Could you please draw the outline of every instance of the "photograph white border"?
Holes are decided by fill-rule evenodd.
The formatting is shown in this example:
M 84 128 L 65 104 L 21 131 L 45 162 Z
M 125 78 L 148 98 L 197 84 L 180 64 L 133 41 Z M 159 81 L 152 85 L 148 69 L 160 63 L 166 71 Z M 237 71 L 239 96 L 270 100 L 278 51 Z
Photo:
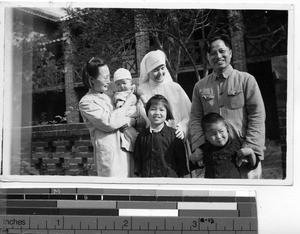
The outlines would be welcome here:
M 32 7 L 34 2 L 34 6 L 43 7 L 49 7 L 53 8 L 70 6 L 75 7 L 130 8 L 166 8 L 164 9 L 177 8 L 185 9 L 192 8 L 227 9 L 248 9 L 277 10 L 286 10 L 289 12 L 288 27 L 288 67 L 287 126 L 287 156 L 286 179 L 282 180 L 278 179 L 245 180 L 245 179 L 232 180 L 224 179 L 200 179 L 194 178 L 190 179 L 152 178 L 118 178 L 109 178 L 89 176 L 76 176 L 76 184 L 109 184 L 114 185 L 119 184 L 124 185 L 128 184 L 159 185 L 182 185 L 186 184 L 195 185 L 251 185 L 293 185 L 293 169 L 294 125 L 294 34 L 294 4 L 290 3 L 285 4 L 268 2 L 264 3 L 244 3 L 234 2 L 225 4 L 217 1 L 211 3 L 199 1 L 187 1 L 183 4 L 179 1 L 172 1 L 172 5 L 166 1 L 162 3 L 159 1 L 130 1 L 126 2 L 126 7 L 124 7 L 124 2 L 117 1 L 89 2 L 82 1 L 78 2 L 67 2 L 61 1 L 55 2 L 37 2 L 32 1 L 28 2 L 9 1 L 0 3 L 0 8 L 2 12 L 5 7 Z M 10 100 L 7 99 L 7 93 L 1 96 L 3 105 L 1 109 L 1 116 L 4 120 L 1 123 L 4 130 L 3 141 L 3 167 L 2 165 L 3 174 L 0 178 L 1 182 L 13 182 L 20 183 L 24 182 L 33 183 L 74 183 L 74 176 L 20 176 L 10 175 L 10 168 L 5 166 L 10 164 L 10 154 L 8 145 L 10 145 L 10 131 L 8 130 L 10 125 L 10 118 L 6 114 L 11 105 Z M 11 69 L 10 64 L 4 61 L 3 55 L 9 48 L 5 48 L 4 52 L 1 58 L 1 70 L 2 77 L 9 77 L 8 73 Z M 1 80 L 2 86 L 7 91 L 9 87 L 9 82 Z M 1 34 L 1 42 L 5 40 L 4 34 Z M 2 21 L 5 16 L 1 16 Z

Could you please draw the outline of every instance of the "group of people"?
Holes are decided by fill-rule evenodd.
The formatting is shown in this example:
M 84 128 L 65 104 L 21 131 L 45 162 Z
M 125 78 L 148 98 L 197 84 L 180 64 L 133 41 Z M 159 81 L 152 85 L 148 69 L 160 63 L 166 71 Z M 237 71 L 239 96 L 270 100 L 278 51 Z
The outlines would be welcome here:
M 265 130 L 265 110 L 261 94 L 255 78 L 248 73 L 236 70 L 231 65 L 232 52 L 229 38 L 222 35 L 209 40 L 205 49 L 209 63 L 213 69 L 212 73 L 199 81 L 195 84 L 191 101 L 180 85 L 172 80 L 171 76 L 166 66 L 166 55 L 160 50 L 152 51 L 146 54 L 140 63 L 140 75 L 138 88 L 133 84 L 130 72 L 122 67 L 113 74 L 113 80 L 117 91 L 111 96 L 107 94 L 110 81 L 110 72 L 106 63 L 100 58 L 92 58 L 84 65 L 82 78 L 84 84 L 90 91 L 79 101 L 79 109 L 85 123 L 90 132 L 91 140 L 94 147 L 94 157 L 98 176 L 118 177 L 192 177 L 192 170 L 205 169 L 205 178 L 244 178 L 257 179 L 261 177 L 261 162 L 264 158 Z

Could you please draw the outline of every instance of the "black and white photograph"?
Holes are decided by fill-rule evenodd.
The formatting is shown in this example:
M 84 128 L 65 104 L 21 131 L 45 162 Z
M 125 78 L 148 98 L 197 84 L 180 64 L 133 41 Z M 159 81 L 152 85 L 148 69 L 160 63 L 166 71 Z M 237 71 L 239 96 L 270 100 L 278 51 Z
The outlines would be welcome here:
M 180 9 L 153 8 L 77 7 L 70 6 L 65 8 L 29 7 L 5 8 L 5 17 L 10 20 L 5 26 L 5 43 L 9 48 L 4 57 L 10 58 L 11 80 L 10 106 L 11 141 L 9 166 L 2 169 L 12 175 L 94 176 L 131 178 L 142 177 L 168 177 L 210 179 L 266 179 L 285 180 L 287 176 L 287 78 L 289 30 L 289 9 L 228 9 L 202 8 Z M 154 95 L 162 95 L 153 100 L 149 101 Z
M 201 233 L 205 234 L 224 233 L 297 234 L 300 230 L 295 214 L 299 185 L 297 123 L 299 99 L 297 77 L 300 73 L 297 14 L 298 9 L 294 0 L 283 3 L 279 1 L 225 2 L 188 1 L 184 2 L 135 0 L 131 1 L 67 2 L 63 1 L 37 2 L 0 1 L 0 8 L 0 129 L 0 233 L 31 233 L 92 234 L 170 233 L 175 234 Z M 145 224 L 141 216 L 149 218 Z

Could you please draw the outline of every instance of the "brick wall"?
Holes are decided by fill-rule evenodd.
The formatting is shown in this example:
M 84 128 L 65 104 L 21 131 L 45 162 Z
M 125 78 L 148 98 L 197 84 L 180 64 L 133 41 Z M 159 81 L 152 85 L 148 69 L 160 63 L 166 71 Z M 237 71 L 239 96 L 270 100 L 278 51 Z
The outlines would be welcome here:
M 58 175 L 96 175 L 96 173 L 93 156 L 93 147 L 91 143 L 88 129 L 86 128 L 84 124 L 64 124 L 60 125 L 53 125 L 37 126 L 22 128 L 22 136 L 28 136 L 28 132 L 31 132 L 31 143 L 29 139 L 22 139 L 23 146 L 21 150 L 21 165 L 23 164 L 23 169 L 20 174 Z
M 286 130 L 287 123 L 286 125 L 287 117 L 287 57 L 288 56 L 284 55 L 283 56 L 279 56 L 273 57 L 271 59 L 272 66 L 272 70 L 275 80 L 275 87 L 277 107 L 279 122 L 279 126 L 281 142 L 282 158 L 283 176 L 285 179 L 286 175 L 286 167 L 287 145 L 287 128 Z

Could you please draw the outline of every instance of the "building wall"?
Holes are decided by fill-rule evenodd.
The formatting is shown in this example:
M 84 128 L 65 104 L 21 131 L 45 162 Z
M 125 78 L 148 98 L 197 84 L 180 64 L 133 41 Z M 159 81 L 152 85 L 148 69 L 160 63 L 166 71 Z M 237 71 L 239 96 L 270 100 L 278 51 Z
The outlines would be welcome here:
M 282 156 L 283 177 L 285 178 L 286 176 L 286 171 L 287 149 L 287 90 L 288 86 L 287 85 L 288 81 L 287 76 L 287 56 L 283 55 L 285 56 L 280 56 L 272 57 L 271 64 L 272 62 L 272 69 L 273 75 L 275 82 L 275 89 L 277 104 L 278 117 L 279 125 L 280 136 Z
M 58 125 L 49 125 L 21 128 L 22 136 L 28 136 L 27 132 L 31 132 L 32 138 L 27 140 L 22 140 L 23 146 L 20 152 L 21 168 L 21 174 L 25 175 L 29 174 L 48 175 L 70 175 L 74 176 L 79 175 L 96 175 L 93 154 L 93 147 L 91 143 L 88 129 L 86 128 L 84 124 L 62 124 Z

